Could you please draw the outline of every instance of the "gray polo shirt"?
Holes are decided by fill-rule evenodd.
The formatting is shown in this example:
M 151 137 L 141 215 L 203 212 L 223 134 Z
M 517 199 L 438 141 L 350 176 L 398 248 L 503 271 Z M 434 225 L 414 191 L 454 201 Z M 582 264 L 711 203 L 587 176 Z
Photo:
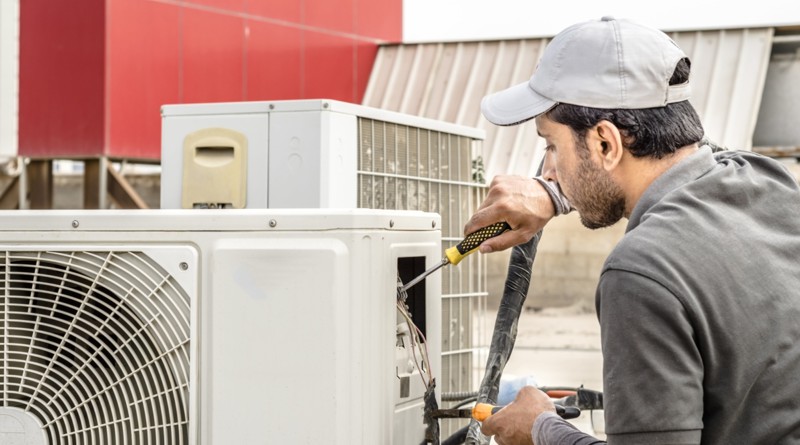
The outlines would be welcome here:
M 607 440 L 612 444 L 800 444 L 800 189 L 795 178 L 778 162 L 750 152 L 722 152 L 714 155 L 705 146 L 660 176 L 648 188 L 632 212 L 626 234 L 607 259 L 600 278 L 596 298 L 604 359 L 604 395 Z M 533 431 L 536 445 L 595 443 L 587 437 L 577 437 L 573 428 L 556 416 L 539 416 Z

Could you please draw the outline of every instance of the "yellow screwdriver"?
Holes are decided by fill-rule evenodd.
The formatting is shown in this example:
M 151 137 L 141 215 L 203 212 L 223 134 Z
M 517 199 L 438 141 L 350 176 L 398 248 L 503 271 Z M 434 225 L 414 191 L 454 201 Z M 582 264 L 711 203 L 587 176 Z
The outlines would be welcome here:
M 482 243 L 488 239 L 499 235 L 511 229 L 510 225 L 505 222 L 499 222 L 480 229 L 468 235 L 458 244 L 450 248 L 446 249 L 444 258 L 438 263 L 421 274 L 400 288 L 399 293 L 401 294 L 424 279 L 431 274 L 447 264 L 451 264 L 456 265 L 467 256 L 476 250 Z

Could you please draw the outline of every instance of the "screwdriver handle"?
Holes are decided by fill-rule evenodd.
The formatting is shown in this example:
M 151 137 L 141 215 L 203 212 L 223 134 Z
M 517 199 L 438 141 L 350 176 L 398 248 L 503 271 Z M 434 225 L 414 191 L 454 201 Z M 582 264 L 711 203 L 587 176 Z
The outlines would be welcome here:
M 445 251 L 445 256 L 451 264 L 456 265 L 467 256 L 478 248 L 482 243 L 488 239 L 499 235 L 511 229 L 510 225 L 506 222 L 499 222 L 480 229 L 466 236 L 461 242 Z
M 495 406 L 490 404 L 484 403 L 477 403 L 472 410 L 472 417 L 476 420 L 481 422 L 497 412 L 505 406 Z
M 476 420 L 482 422 L 492 415 L 495 414 L 505 406 L 496 406 L 485 403 L 477 403 L 472 410 L 472 417 Z M 571 419 L 579 417 L 581 412 L 579 408 L 570 406 L 567 407 L 557 404 L 555 406 L 557 414 L 564 419 Z

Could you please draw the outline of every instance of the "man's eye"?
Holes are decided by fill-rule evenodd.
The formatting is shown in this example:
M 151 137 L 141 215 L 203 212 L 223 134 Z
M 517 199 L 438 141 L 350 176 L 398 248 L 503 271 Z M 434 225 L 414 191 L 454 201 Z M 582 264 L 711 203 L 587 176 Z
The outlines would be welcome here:
M 554 145 L 551 144 L 546 146 L 545 149 L 546 152 L 554 151 L 555 149 Z

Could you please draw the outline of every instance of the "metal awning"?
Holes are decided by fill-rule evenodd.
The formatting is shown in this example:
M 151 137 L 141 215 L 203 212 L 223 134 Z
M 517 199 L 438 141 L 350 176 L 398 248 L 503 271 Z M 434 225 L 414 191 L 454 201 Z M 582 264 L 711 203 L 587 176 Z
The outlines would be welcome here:
M 363 101 L 365 105 L 481 128 L 486 131 L 483 156 L 487 177 L 502 174 L 534 175 L 543 154 L 544 142 L 537 134 L 533 123 L 509 127 L 499 127 L 491 124 L 481 116 L 479 106 L 481 98 L 487 94 L 527 80 L 533 71 L 549 39 L 517 39 L 496 41 L 389 45 L 380 47 Z M 751 149 L 752 139 L 761 100 L 774 34 L 773 28 L 745 29 L 670 33 L 671 37 L 682 47 L 692 61 L 692 102 L 701 117 L 708 137 L 719 144 L 730 148 Z

